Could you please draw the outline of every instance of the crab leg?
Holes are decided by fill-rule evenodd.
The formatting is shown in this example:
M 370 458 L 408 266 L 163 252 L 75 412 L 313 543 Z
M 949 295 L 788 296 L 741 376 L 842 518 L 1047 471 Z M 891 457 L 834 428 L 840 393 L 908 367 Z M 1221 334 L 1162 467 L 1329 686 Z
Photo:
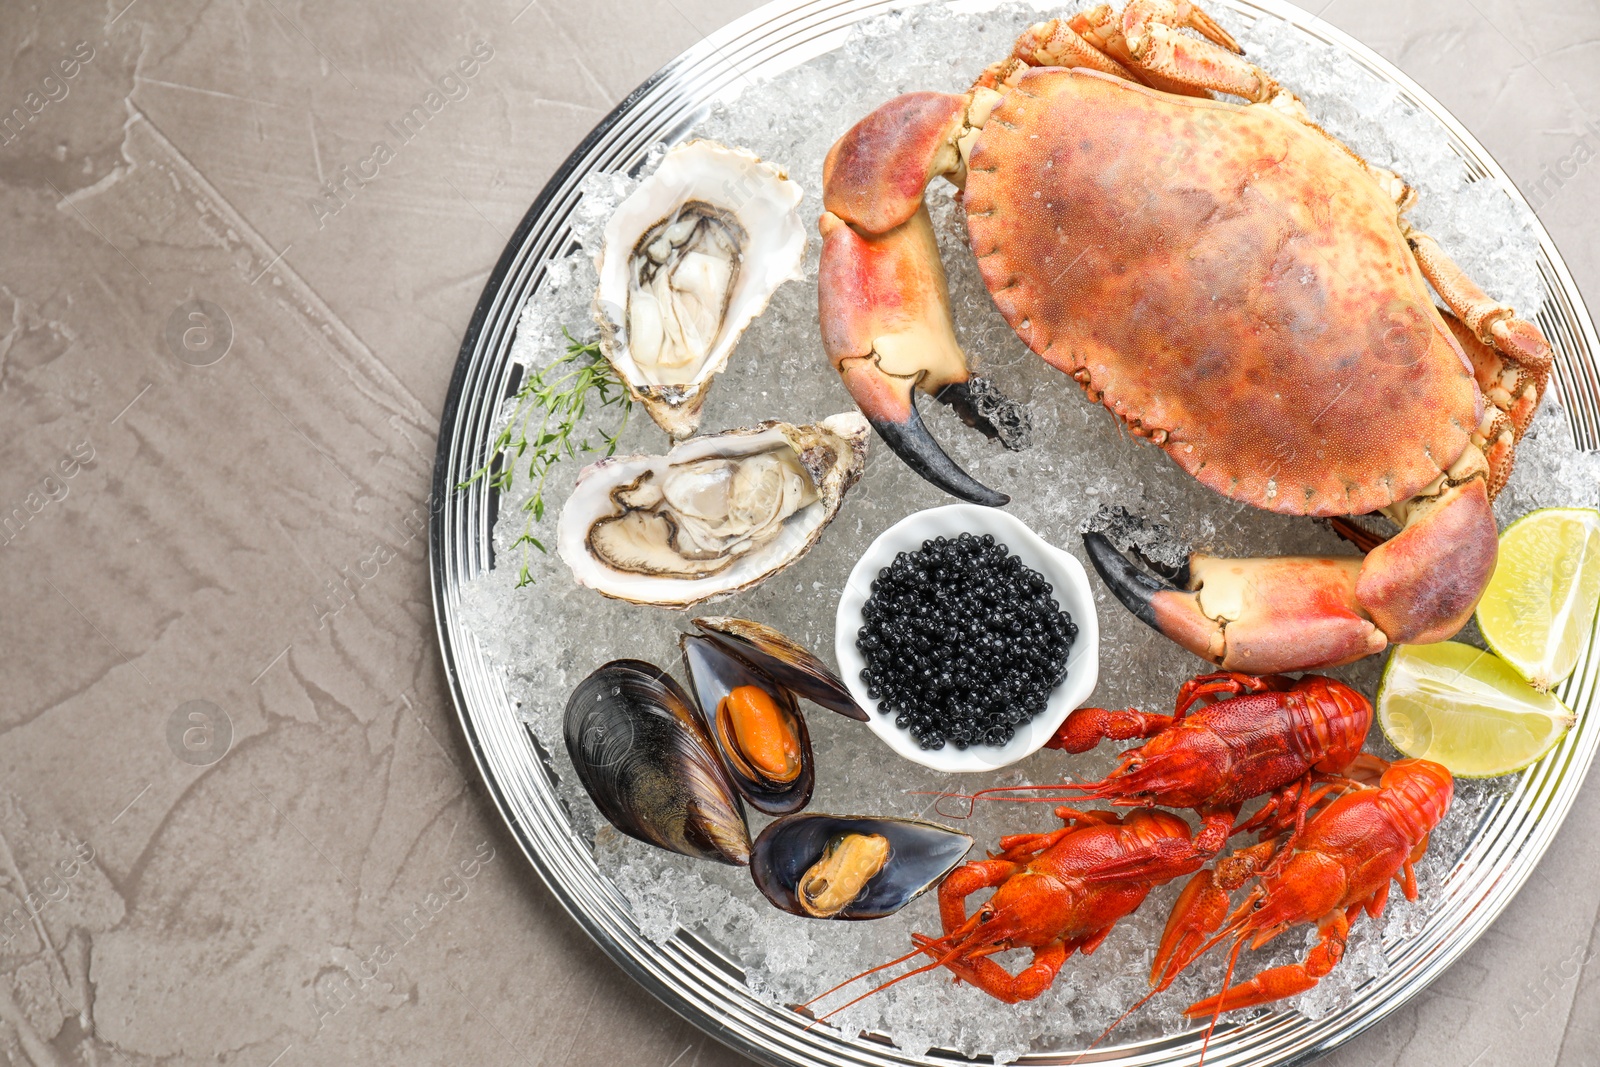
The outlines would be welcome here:
M 1409 244 L 1423 273 L 1454 314 L 1443 316 L 1473 365 L 1476 380 L 1487 403 L 1484 419 L 1475 438 L 1489 463 L 1488 488 L 1491 499 L 1506 482 L 1514 459 L 1514 446 L 1529 426 L 1545 387 L 1553 361 L 1551 346 L 1535 326 L 1516 316 L 1512 307 L 1492 300 L 1427 234 L 1413 229 L 1402 220 Z
M 1257 100 L 1269 99 L 1277 90 L 1276 84 L 1250 64 L 1238 58 L 1239 46 L 1224 29 L 1193 4 L 1163 0 L 1134 0 L 1120 16 L 1106 3 L 1066 19 L 1055 19 L 1032 26 L 1016 42 L 1013 58 L 1034 66 L 1084 67 L 1179 95 L 1209 97 L 1208 89 L 1218 89 Z M 1204 34 L 1206 41 L 1170 31 L 1183 26 Z
M 1209 98 L 1211 94 L 1204 89 L 1185 84 L 1140 67 L 1132 55 L 1121 29 L 1121 19 L 1109 4 L 1102 4 L 1094 8 L 1081 12 L 1070 19 L 1070 28 L 1091 46 L 1111 57 L 1128 72 L 1122 76 L 1131 81 L 1139 82 L 1160 90 L 1186 96 Z
M 1475 379 L 1486 402 L 1483 420 L 1472 438 L 1484 454 L 1489 466 L 1488 490 L 1491 501 L 1505 485 L 1514 464 L 1515 447 L 1530 426 L 1548 379 L 1548 366 L 1531 370 L 1504 356 L 1491 345 L 1480 341 L 1461 320 L 1446 311 L 1442 317 L 1473 366 Z
M 1408 226 L 1406 235 L 1409 244 L 1424 274 L 1454 313 L 1479 340 L 1532 371 L 1548 371 L 1553 353 L 1548 342 L 1533 325 L 1518 317 L 1510 306 L 1492 300 L 1470 276 L 1448 257 L 1433 238 Z
M 1031 66 L 1052 67 L 1084 67 L 1129 80 L 1139 79 L 1111 53 L 1113 42 L 1120 42 L 1120 35 L 1110 39 L 1099 31 L 1102 23 L 1112 17 L 1109 5 L 1103 5 L 1093 11 L 1082 13 L 1070 20 L 1055 19 L 1033 25 L 1020 36 L 1014 47 L 1013 57 Z
M 1013 446 L 1020 413 L 970 372 L 953 330 L 946 281 L 922 191 L 928 182 L 941 175 L 959 183 L 964 178 L 963 139 L 971 139 L 1000 94 L 981 87 L 968 94 L 911 93 L 892 100 L 863 119 L 833 146 L 824 164 L 824 212 L 818 224 L 824 239 L 819 272 L 819 308 L 824 348 L 858 406 L 891 449 L 927 480 L 959 498 L 996 507 L 1010 499 L 976 481 L 949 458 L 924 426 L 913 400 L 918 389 L 953 407 L 966 423 Z
M 1226 30 L 1196 4 L 1182 0 L 1130 0 L 1123 9 L 1120 27 L 1121 47 L 1110 41 L 1113 56 L 1124 48 L 1134 68 L 1169 82 L 1194 88 L 1228 93 L 1259 103 L 1271 102 L 1283 92 L 1278 84 L 1258 67 L 1242 58 L 1243 51 Z M 1198 39 L 1177 31 L 1183 28 L 1195 29 L 1204 39 Z

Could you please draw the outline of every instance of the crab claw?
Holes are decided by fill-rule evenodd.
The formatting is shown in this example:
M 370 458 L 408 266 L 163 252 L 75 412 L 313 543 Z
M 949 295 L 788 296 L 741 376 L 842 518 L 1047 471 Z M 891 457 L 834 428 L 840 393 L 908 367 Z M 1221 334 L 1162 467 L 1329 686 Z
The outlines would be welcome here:
M 1355 591 L 1360 603 L 1393 643 L 1433 643 L 1453 636 L 1470 618 L 1495 569 L 1498 552 L 1498 532 L 1483 477 L 1475 477 L 1444 487 L 1435 495 L 1411 500 L 1402 531 L 1367 553 Z M 1473 449 L 1472 459 L 1482 465 L 1482 456 Z
M 1495 569 L 1498 549 L 1497 530 L 1487 491 L 1488 466 L 1481 452 L 1471 447 L 1430 488 L 1386 510 L 1403 528 L 1386 541 L 1356 537 L 1359 547 L 1370 549 L 1364 557 L 1288 557 L 1225 560 L 1196 554 L 1170 581 L 1150 576 L 1121 554 L 1101 532 L 1083 535 L 1090 560 L 1115 595 L 1137 617 L 1184 648 L 1229 670 L 1260 674 L 1311 670 L 1343 664 L 1383 650 L 1388 643 L 1423 644 L 1448 639 L 1468 621 Z
M 824 164 L 824 210 L 818 225 L 824 239 L 817 282 L 823 346 L 853 399 L 889 447 L 925 479 L 963 500 L 993 506 L 1004 505 L 1010 498 L 973 479 L 945 453 L 923 424 L 913 394 L 918 389 L 951 406 L 964 422 L 1016 449 L 1026 433 L 1026 417 L 982 379 L 972 376 L 954 333 L 946 280 L 922 189 L 939 174 L 958 179 L 964 166 L 958 145 L 977 123 L 975 96 L 915 92 L 892 100 L 867 116 L 833 146 Z
M 982 485 L 951 460 L 927 430 L 913 400 L 917 388 L 951 404 L 976 426 L 981 420 L 971 405 L 970 374 L 950 322 L 945 280 L 926 206 L 922 206 L 906 221 L 883 235 L 865 238 L 837 216 L 826 211 L 819 222 L 824 241 L 819 277 L 819 301 L 824 347 L 856 404 L 888 446 L 922 477 L 955 496 L 979 504 L 1001 507 L 1010 497 Z
M 1356 599 L 1356 583 L 1362 567 L 1361 557 L 1285 557 L 1254 559 L 1222 559 L 1195 554 L 1173 581 L 1151 577 L 1118 551 L 1102 533 L 1088 533 L 1083 538 L 1091 562 L 1116 597 L 1142 621 L 1186 649 L 1229 670 L 1260 674 L 1319 669 L 1347 663 L 1382 650 L 1388 641 Z

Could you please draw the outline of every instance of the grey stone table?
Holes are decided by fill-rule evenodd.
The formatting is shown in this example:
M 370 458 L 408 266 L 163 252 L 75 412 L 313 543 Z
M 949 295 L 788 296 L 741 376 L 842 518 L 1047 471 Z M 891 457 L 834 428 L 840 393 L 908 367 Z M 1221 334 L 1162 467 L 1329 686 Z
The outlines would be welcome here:
M 313 3 L 306 0 L 6 0 L 0 13 L 0 889 L 0 1053 L 10 1065 L 627 1064 L 698 1067 L 739 1061 L 633 987 L 555 905 L 509 842 L 465 759 L 435 652 L 422 529 L 434 434 L 457 344 L 488 272 L 512 229 L 553 169 L 610 106 L 661 64 L 752 5 L 746 0 Z M 1593 0 L 1328 0 L 1320 15 L 1376 48 L 1432 91 L 1486 144 L 1538 207 L 1594 307 L 1600 307 L 1600 166 L 1600 12 Z M 1326 1062 L 1343 1065 L 1590 1064 L 1600 1061 L 1598 780 L 1591 780 L 1550 854 L 1495 928 L 1426 994 Z

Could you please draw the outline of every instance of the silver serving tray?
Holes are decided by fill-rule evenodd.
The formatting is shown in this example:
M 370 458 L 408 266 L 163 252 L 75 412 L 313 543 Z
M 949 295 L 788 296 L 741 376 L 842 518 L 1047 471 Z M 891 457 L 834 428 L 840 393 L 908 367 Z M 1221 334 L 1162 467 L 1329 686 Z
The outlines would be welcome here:
M 668 1006 L 722 1042 L 762 1063 L 848 1065 L 949 1064 L 963 1057 L 936 1050 L 923 1057 L 907 1056 L 882 1039 L 848 1036 L 824 1025 L 807 1030 L 801 1016 L 752 995 L 737 963 L 687 931 L 658 946 L 640 935 L 623 894 L 598 870 L 587 844 L 573 833 L 558 798 L 549 764 L 525 729 L 497 671 L 461 619 L 461 587 L 490 566 L 494 501 L 483 481 L 464 492 L 455 487 L 484 461 L 496 408 L 512 387 L 511 343 L 518 313 L 553 262 L 569 253 L 579 184 L 591 172 L 633 169 L 654 143 L 679 139 L 704 106 L 738 79 L 774 74 L 839 46 L 853 23 L 909 3 L 903 0 L 777 0 L 705 39 L 635 90 L 594 129 L 551 179 L 509 241 L 484 290 L 462 343 L 441 422 L 433 485 L 430 548 L 434 603 L 443 658 L 462 728 L 490 794 L 530 863 L 564 907 L 623 969 Z M 1556 751 L 1528 770 L 1483 816 L 1474 839 L 1450 873 L 1423 930 L 1399 943 L 1385 943 L 1388 972 L 1362 986 L 1352 1005 L 1314 1021 L 1290 1010 L 1218 1027 L 1205 1060 L 1216 1067 L 1304 1064 L 1355 1036 L 1407 1002 L 1455 960 L 1495 919 L 1525 881 L 1565 818 L 1600 743 L 1600 723 L 1591 716 L 1600 676 L 1600 642 L 1594 643 L 1558 694 L 1580 717 Z M 1555 385 L 1581 449 L 1600 449 L 1600 341 L 1570 274 L 1546 231 L 1536 226 L 1541 248 L 1539 268 L 1550 295 L 1536 321 L 1556 350 Z M 1520 204 L 1520 192 L 1477 141 L 1416 83 L 1362 44 L 1314 17 L 1280 0 L 1209 0 L 1250 18 L 1269 13 L 1342 50 L 1443 124 L 1474 176 L 1497 182 Z M 1085 1055 L 1031 1055 L 1018 1062 L 1144 1065 L 1193 1063 L 1199 1055 L 1201 1029 L 1172 1037 L 1096 1049 Z

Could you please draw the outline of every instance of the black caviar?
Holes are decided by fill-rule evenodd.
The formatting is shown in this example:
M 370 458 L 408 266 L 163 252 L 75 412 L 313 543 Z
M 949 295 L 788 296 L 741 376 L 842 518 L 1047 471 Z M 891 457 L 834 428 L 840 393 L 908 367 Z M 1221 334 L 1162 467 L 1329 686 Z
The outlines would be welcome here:
M 1019 726 L 1044 709 L 1050 692 L 1064 675 L 1069 651 L 1079 629 L 1056 603 L 1050 583 L 991 536 L 965 533 L 956 538 L 938 537 L 924 542 L 919 552 L 903 552 L 873 580 L 856 643 L 868 666 L 860 675 L 870 697 L 925 749 L 1006 744 Z

